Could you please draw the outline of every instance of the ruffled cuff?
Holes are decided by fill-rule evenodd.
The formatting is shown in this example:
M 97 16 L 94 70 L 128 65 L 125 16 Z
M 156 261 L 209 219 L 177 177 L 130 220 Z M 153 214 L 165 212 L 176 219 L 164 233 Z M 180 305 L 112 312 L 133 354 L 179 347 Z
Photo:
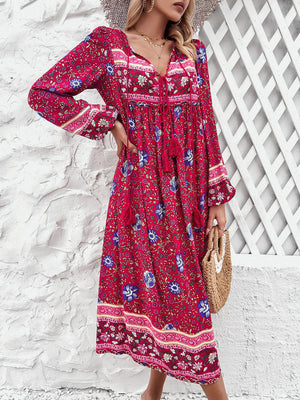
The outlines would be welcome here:
M 103 139 L 108 132 L 112 129 L 119 114 L 119 111 L 114 107 L 110 105 L 102 106 L 101 112 L 98 112 L 83 131 L 79 133 L 81 135 L 90 139 L 94 140 L 98 140 Z
M 208 207 L 215 205 L 219 205 L 227 202 L 231 200 L 234 196 L 236 192 L 236 190 L 232 185 L 229 179 L 225 179 L 219 183 L 209 188 L 208 193 Z

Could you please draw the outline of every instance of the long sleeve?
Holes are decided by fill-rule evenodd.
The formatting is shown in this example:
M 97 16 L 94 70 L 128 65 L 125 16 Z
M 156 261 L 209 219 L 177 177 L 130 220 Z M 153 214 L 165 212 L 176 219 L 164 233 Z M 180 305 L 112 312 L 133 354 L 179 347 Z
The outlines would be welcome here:
M 74 96 L 80 93 L 86 89 L 98 88 L 101 93 L 101 81 L 106 70 L 109 72 L 110 63 L 108 57 L 108 42 L 105 30 L 105 26 L 100 26 L 96 28 L 81 42 L 38 79 L 32 86 L 28 95 L 28 103 L 33 110 L 37 111 L 39 115 L 54 124 L 69 132 L 75 133 L 94 140 L 103 139 L 104 135 L 112 128 L 119 114 L 118 110 L 114 106 L 107 104 L 90 104 L 83 99 L 75 100 Z
M 207 145 L 209 165 L 208 192 L 208 206 L 219 205 L 229 201 L 234 197 L 236 190 L 232 185 L 228 177 L 227 169 L 226 169 L 221 152 L 216 128 L 216 124 L 214 114 L 212 103 L 207 59 L 205 46 L 201 40 L 194 39 L 197 51 L 197 72 L 200 91 L 200 99 L 202 106 L 202 111 L 204 115 L 204 133 Z

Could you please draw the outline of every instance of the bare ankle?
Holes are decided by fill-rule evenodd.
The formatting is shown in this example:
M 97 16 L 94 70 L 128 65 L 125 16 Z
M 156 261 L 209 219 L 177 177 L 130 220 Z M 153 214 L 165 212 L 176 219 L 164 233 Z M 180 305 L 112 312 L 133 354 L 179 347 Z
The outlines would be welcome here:
M 154 392 L 150 390 L 147 388 L 144 392 L 141 397 L 142 400 L 160 400 L 161 398 L 161 394 L 163 393 Z

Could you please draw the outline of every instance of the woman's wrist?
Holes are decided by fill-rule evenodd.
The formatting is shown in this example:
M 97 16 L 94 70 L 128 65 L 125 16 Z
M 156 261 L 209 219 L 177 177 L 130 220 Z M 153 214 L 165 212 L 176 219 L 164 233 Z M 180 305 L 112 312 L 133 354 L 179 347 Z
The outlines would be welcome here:
M 121 123 L 119 120 L 116 120 L 112 128 L 111 127 L 111 132 L 114 133 L 115 133 L 116 129 L 117 130 Z

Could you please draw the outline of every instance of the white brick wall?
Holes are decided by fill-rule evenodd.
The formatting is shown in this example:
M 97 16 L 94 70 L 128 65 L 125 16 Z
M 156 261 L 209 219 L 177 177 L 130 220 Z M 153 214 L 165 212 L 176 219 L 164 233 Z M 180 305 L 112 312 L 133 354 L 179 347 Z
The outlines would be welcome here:
M 27 96 L 31 84 L 96 26 L 105 24 L 98 1 L 90 0 L 14 1 L 0 1 L 1 94 L 0 123 L 1 129 L 0 164 L 1 170 L 0 225 L 0 327 L 0 385 L 2 389 L 15 389 L 11 398 L 9 390 L 2 390 L 2 398 L 24 399 L 24 388 L 46 390 L 67 387 L 79 390 L 72 398 L 91 399 L 83 389 L 93 387 L 129 393 L 139 393 L 145 388 L 150 371 L 132 361 L 128 356 L 95 355 L 96 309 L 100 258 L 110 187 L 117 160 L 115 143 L 110 132 L 103 142 L 96 142 L 70 134 L 41 119 L 27 104 Z M 266 265 L 261 258 L 256 266 L 234 265 L 232 288 L 228 302 L 218 315 L 213 315 L 213 322 L 224 380 L 231 398 L 264 399 L 296 399 L 300 391 L 299 332 L 299 265 Z M 186 393 L 172 398 L 197 398 L 188 393 L 203 393 L 199 386 L 167 378 L 165 390 L 171 393 Z M 91 101 L 102 101 L 93 91 L 80 96 Z M 27 394 L 29 399 L 38 398 L 33 394 Z M 99 398 L 106 398 L 102 392 Z

